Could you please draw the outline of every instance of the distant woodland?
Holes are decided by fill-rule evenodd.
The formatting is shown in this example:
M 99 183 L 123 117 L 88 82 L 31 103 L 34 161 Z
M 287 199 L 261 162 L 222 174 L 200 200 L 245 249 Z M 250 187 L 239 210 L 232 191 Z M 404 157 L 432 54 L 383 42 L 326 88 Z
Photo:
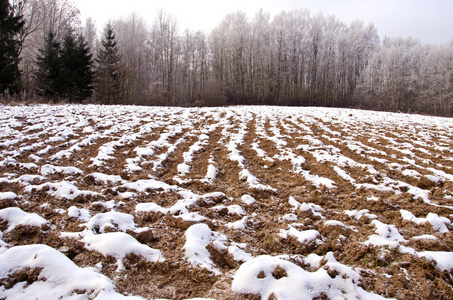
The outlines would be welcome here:
M 438 45 L 423 44 L 414 38 L 380 38 L 374 25 L 358 21 L 346 24 L 332 15 L 314 14 L 304 9 L 281 13 L 273 17 L 261 10 L 252 18 L 239 11 L 227 14 L 211 32 L 207 33 L 180 28 L 176 19 L 162 11 L 158 12 L 155 20 L 145 20 L 136 14 L 112 21 L 99 29 L 90 18 L 82 24 L 78 8 L 69 0 L 31 0 L 14 2 L 2 0 L 0 16 L 2 39 L 14 41 L 8 49 L 6 42 L 0 43 L 0 91 L 5 99 L 13 97 L 41 101 L 116 104 L 198 106 L 241 105 L 275 105 L 348 107 L 379 110 L 421 113 L 449 116 L 453 116 L 453 43 Z M 9 27 L 4 24 L 18 25 Z

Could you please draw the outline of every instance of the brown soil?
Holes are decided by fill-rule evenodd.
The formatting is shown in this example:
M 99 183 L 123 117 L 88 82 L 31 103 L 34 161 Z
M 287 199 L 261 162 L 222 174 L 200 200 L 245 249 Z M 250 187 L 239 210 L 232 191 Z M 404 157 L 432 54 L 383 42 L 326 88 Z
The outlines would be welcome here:
M 240 242 L 244 251 L 252 255 L 286 255 L 296 257 L 333 252 L 337 261 L 355 269 L 361 276 L 360 287 L 385 297 L 400 299 L 453 299 L 453 271 L 441 271 L 434 262 L 387 247 L 366 246 L 364 242 L 376 232 L 372 219 L 395 226 L 406 241 L 400 244 L 421 251 L 453 251 L 453 237 L 451 232 L 439 233 L 428 223 L 420 225 L 402 219 L 400 209 L 411 211 L 416 217 L 425 218 L 430 212 L 453 221 L 453 183 L 447 179 L 437 182 L 430 181 L 425 175 L 436 175 L 426 168 L 435 168 L 453 176 L 453 130 L 445 131 L 435 127 L 426 128 L 434 138 L 426 147 L 414 143 L 423 139 L 408 126 L 389 126 L 358 121 L 350 116 L 344 120 L 295 117 L 276 114 L 270 118 L 250 108 L 251 118 L 246 121 L 246 133 L 238 149 L 244 158 L 244 166 L 262 184 L 271 186 L 275 191 L 256 189 L 240 178 L 241 166 L 235 161 L 231 161 L 228 146 L 232 135 L 239 131 L 242 120 L 239 114 L 217 121 L 210 115 L 201 115 L 195 108 L 188 111 L 193 127 L 171 136 L 167 146 L 153 149 L 154 155 L 143 157 L 138 163 L 143 170 L 131 172 L 125 170 L 126 159 L 136 157 L 135 149 L 158 139 L 166 130 L 165 125 L 176 124 L 183 114 L 159 114 L 160 125 L 136 139 L 116 148 L 112 159 L 93 167 L 91 158 L 96 157 L 100 147 L 125 135 L 137 133 L 146 122 L 123 128 L 114 135 L 101 137 L 70 156 L 56 161 L 49 158 L 54 154 L 89 136 L 79 128 L 64 142 L 45 142 L 56 135 L 47 132 L 30 139 L 24 139 L 10 146 L 1 145 L 15 137 L 4 133 L 0 138 L 0 162 L 13 157 L 17 162 L 1 165 L 0 176 L 10 181 L 0 181 L 0 192 L 15 192 L 17 199 L 0 201 L 0 209 L 16 206 L 29 213 L 36 213 L 48 220 L 52 226 L 34 227 L 20 225 L 6 233 L 7 223 L 1 220 L 2 240 L 11 246 L 43 243 L 60 250 L 78 265 L 85 267 L 102 263 L 101 272 L 114 280 L 119 293 L 154 298 L 182 299 L 198 297 L 209 297 L 217 299 L 259 299 L 258 295 L 239 295 L 231 291 L 232 278 L 241 263 L 225 250 L 221 250 L 211 243 L 207 247 L 213 262 L 223 274 L 217 275 L 192 265 L 184 258 L 185 230 L 197 222 L 182 220 L 177 213 L 135 212 L 136 204 L 153 202 L 167 209 L 183 199 L 179 191 L 185 189 L 200 195 L 212 192 L 223 192 L 224 196 L 203 198 L 187 209 L 205 217 L 204 221 L 212 230 L 227 236 L 226 247 Z M 144 232 L 127 231 L 138 241 L 162 252 L 165 262 L 151 263 L 136 255 L 128 255 L 123 262 L 125 269 L 118 272 L 116 259 L 86 249 L 83 243 L 73 238 L 62 238 L 60 232 L 82 232 L 85 221 L 69 217 L 66 210 L 72 206 L 88 210 L 91 216 L 113 210 L 131 214 L 138 227 L 149 227 Z M 403 182 L 429 192 L 430 204 L 410 194 L 408 188 L 400 187 L 392 191 L 358 188 L 338 175 L 334 168 L 336 164 L 330 161 L 319 162 L 315 155 L 320 148 L 334 155 L 329 146 L 339 149 L 342 156 L 369 167 L 365 168 L 352 165 L 340 166 L 359 184 L 365 183 L 390 187 L 389 182 Z M 94 172 L 117 175 L 130 182 L 152 178 L 174 186 L 173 190 L 151 189 L 141 192 L 127 189 L 120 184 L 96 182 L 89 174 Z M 26 192 L 27 185 L 64 181 L 72 181 L 80 190 L 98 192 L 99 196 L 81 196 L 72 200 L 54 197 L 48 188 Z M 209 134 L 208 143 L 193 155 L 189 173 L 182 177 L 183 184 L 174 179 L 178 174 L 177 166 L 185 160 L 183 156 L 198 139 L 200 133 L 216 122 L 219 126 Z M 289 159 L 279 159 L 283 149 L 304 158 L 303 171 L 335 181 L 334 189 L 316 185 L 294 169 Z M 16 180 L 23 175 L 40 175 L 40 168 L 45 164 L 78 167 L 84 174 L 69 175 L 61 173 L 27 183 Z M 298 230 L 318 230 L 321 242 L 300 243 L 295 237 L 282 238 L 279 230 L 286 230 L 292 225 Z M 0 280 L 0 284 L 8 289 L 18 282 L 30 283 L 37 280 L 40 270 L 24 269 Z M 229 205 L 240 205 L 248 217 L 244 230 L 230 229 L 227 224 L 241 220 L 243 216 L 228 212 Z M 311 203 L 321 206 L 320 216 L 312 211 L 295 210 L 288 202 L 290 196 L 300 203 Z M 113 126 L 98 126 L 96 119 L 102 112 L 86 110 L 80 110 L 101 135 Z M 428 150 L 431 154 L 414 149 L 413 166 L 407 162 L 408 156 L 400 151 L 406 143 Z M 211 182 L 203 180 L 211 157 L 216 165 L 217 177 Z M 154 173 L 153 163 L 178 141 L 178 146 Z M 366 210 L 375 217 L 350 218 L 344 210 Z M 324 143 L 305 151 L 296 148 L 310 143 L 307 135 Z M 13 150 L 32 145 L 37 142 L 45 143 L 34 149 L 25 150 L 14 157 Z M 275 268 L 273 275 L 277 280 L 287 276 L 286 270 Z M 246 206 L 240 199 L 247 193 L 257 201 Z M 403 175 L 405 169 L 414 170 L 421 174 L 420 178 Z M 125 117 L 112 111 L 112 115 L 105 113 L 104 118 L 113 120 Z M 267 157 L 259 157 L 252 146 L 256 142 Z M 297 218 L 296 225 L 282 217 L 293 213 Z M 347 145 L 350 140 L 356 141 L 361 150 L 353 150 Z M 14 128 L 24 133 L 31 124 L 23 121 L 22 126 Z M 425 234 L 436 236 L 437 240 L 412 238 Z M 324 224 L 328 220 L 341 221 L 345 226 Z M 142 113 L 143 118 L 153 119 L 153 110 Z M 131 198 L 121 199 L 120 193 L 135 192 Z M 27 168 L 20 164 L 34 162 L 38 167 Z M 52 149 L 43 155 L 37 153 L 49 145 Z M 435 148 L 436 143 L 450 149 L 442 151 Z M 297 260 L 300 266 L 310 271 L 315 270 Z M 264 123 L 264 133 L 258 131 L 259 122 Z M 33 153 L 42 159 L 36 162 L 30 158 Z M 280 139 L 286 146 L 276 144 L 274 138 Z M 315 299 L 328 299 L 324 293 Z M 388 138 L 395 140 L 398 145 L 390 143 Z M 374 159 L 387 159 L 385 164 Z M 106 204 L 113 200 L 113 209 Z M 335 135 L 324 128 L 340 133 Z M 372 166 L 377 173 L 369 172 Z M 38 135 L 41 130 L 31 132 Z

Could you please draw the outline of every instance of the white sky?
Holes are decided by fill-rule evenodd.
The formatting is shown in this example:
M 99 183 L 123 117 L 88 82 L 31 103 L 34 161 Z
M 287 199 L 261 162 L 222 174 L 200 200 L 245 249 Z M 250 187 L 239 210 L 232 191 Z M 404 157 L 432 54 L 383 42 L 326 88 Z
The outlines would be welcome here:
M 81 12 L 83 22 L 88 17 L 92 17 L 100 30 L 109 19 L 116 19 L 122 16 L 126 17 L 134 11 L 151 25 L 157 12 L 161 7 L 165 13 L 175 16 L 178 21 L 181 31 L 187 28 L 194 30 L 202 30 L 208 33 L 217 26 L 226 14 L 238 10 L 246 12 L 251 20 L 255 13 L 261 8 L 272 16 L 284 10 L 288 11 L 301 8 L 308 8 L 313 13 L 322 12 L 326 14 L 333 14 L 340 20 L 349 24 L 353 20 L 362 20 L 366 23 L 372 22 L 377 28 L 381 39 L 385 36 L 394 37 L 400 36 L 417 38 L 424 43 L 446 43 L 453 40 L 453 0 L 447 0 L 260 0 L 225 0 L 221 1 L 209 0 L 168 0 L 162 1 L 141 0 L 73 0 Z

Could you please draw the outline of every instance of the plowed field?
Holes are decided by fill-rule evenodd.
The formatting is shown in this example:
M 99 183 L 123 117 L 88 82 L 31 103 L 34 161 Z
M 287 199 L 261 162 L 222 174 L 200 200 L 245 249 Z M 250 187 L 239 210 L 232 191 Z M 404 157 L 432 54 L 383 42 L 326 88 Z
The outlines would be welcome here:
M 168 108 L 80 105 L 0 106 L 0 299 L 59 298 L 88 299 L 119 298 L 128 295 L 146 298 L 279 299 L 453 299 L 453 120 L 435 117 L 341 109 L 280 107 Z

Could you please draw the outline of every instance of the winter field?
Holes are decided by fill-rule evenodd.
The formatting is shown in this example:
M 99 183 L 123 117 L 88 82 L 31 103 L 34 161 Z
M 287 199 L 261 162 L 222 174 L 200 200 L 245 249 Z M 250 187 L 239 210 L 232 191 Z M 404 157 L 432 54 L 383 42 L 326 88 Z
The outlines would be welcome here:
M 0 299 L 183 299 L 196 298 L 221 299 L 453 299 L 453 119 L 434 117 L 341 109 L 277 107 L 239 107 L 198 109 L 112 106 L 39 105 L 35 106 L 0 106 Z

